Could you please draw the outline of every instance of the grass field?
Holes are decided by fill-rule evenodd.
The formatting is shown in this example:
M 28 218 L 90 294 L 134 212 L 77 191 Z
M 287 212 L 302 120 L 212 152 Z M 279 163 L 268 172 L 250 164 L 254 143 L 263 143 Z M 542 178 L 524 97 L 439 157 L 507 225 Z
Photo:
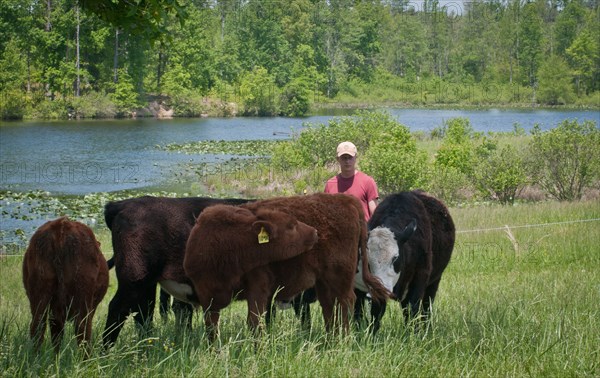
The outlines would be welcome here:
M 103 352 L 99 341 L 109 302 L 116 288 L 116 280 L 112 271 L 109 292 L 101 304 L 94 320 L 94 350 L 91 358 L 85 361 L 75 346 L 72 327 L 68 327 L 60 355 L 55 356 L 47 341 L 40 354 L 33 353 L 28 336 L 30 315 L 21 277 L 21 256 L 0 257 L 0 377 L 176 377 L 246 377 L 250 376 L 287 377 L 398 377 L 403 376 L 426 377 L 600 377 L 600 200 L 573 203 L 545 202 L 504 207 L 496 205 L 450 208 L 458 229 L 456 247 L 450 264 L 442 280 L 431 323 L 419 333 L 404 324 L 398 306 L 390 304 L 379 334 L 372 340 L 365 331 L 354 331 L 344 336 L 325 336 L 319 306 L 313 305 L 312 332 L 302 331 L 292 311 L 280 311 L 271 331 L 255 338 L 247 329 L 245 322 L 245 303 L 236 303 L 223 312 L 220 341 L 213 347 L 207 346 L 199 316 L 195 315 L 192 333 L 176 329 L 172 317 L 164 322 L 157 316 L 153 332 L 147 337 L 139 337 L 132 320 L 128 321 L 115 347 L 107 353 Z M 95 230 L 108 257 L 112 252 L 109 233 L 103 228 Z

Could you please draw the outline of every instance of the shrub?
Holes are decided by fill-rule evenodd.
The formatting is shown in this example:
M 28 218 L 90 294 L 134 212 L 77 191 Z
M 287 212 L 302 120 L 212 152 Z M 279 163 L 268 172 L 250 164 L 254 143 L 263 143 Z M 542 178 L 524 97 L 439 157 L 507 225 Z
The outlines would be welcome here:
M 72 105 L 75 118 L 114 118 L 117 114 L 117 108 L 110 98 L 110 97 L 103 93 L 95 92 L 90 92 L 72 100 Z
M 475 144 L 473 139 L 477 136 L 474 132 L 468 119 L 464 118 L 457 118 L 447 121 L 443 129 L 438 133 L 443 136 L 442 144 L 437 152 L 435 160 L 435 165 L 441 168 L 452 168 L 467 176 L 471 176 L 473 172 L 475 160 Z
M 378 137 L 378 142 L 371 144 L 360 164 L 361 168 L 375 179 L 382 194 L 387 194 L 407 190 L 422 188 L 427 182 L 428 171 L 426 153 L 417 149 L 416 142 L 410 133 L 409 129 L 405 126 L 397 124 L 381 133 Z
M 588 121 L 579 124 L 576 120 L 571 121 L 565 120 L 555 128 L 544 132 L 537 126 L 532 130 L 533 138 L 530 144 L 530 158 L 528 166 L 534 180 L 538 184 L 553 197 L 559 200 L 568 200 L 581 199 L 585 188 L 590 187 L 600 179 L 600 131 L 594 122 Z
M 26 97 L 22 91 L 14 89 L 16 90 L 5 90 L 0 93 L 0 119 L 11 120 L 19 120 L 24 118 L 25 112 Z
M 527 178 L 523 155 L 512 146 L 508 145 L 499 150 L 495 150 L 489 154 L 486 158 L 481 159 L 476 168 L 475 173 L 475 183 L 478 190 L 484 195 L 498 200 L 503 204 L 510 204 L 514 203 L 515 197 L 524 187 L 527 182 Z
M 244 108 L 244 115 L 265 116 L 274 115 L 278 114 L 277 93 L 278 91 L 273 76 L 268 73 L 267 68 L 259 67 L 245 74 L 241 81 L 240 90 L 240 98 Z

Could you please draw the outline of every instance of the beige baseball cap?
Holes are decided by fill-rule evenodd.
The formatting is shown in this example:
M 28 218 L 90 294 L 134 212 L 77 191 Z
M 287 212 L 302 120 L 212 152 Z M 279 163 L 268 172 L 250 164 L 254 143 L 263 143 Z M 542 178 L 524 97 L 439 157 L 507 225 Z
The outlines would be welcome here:
M 351 155 L 352 156 L 356 156 L 357 152 L 357 148 L 356 147 L 352 142 L 346 141 L 341 143 L 340 143 L 337 148 L 337 156 L 339 157 L 345 154 Z

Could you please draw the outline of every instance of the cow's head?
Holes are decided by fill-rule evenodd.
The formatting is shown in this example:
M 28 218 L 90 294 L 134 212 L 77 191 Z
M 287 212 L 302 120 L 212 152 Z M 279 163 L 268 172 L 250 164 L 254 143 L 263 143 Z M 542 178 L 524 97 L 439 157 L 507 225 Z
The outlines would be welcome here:
M 379 278 L 385 288 L 392 292 L 394 286 L 398 281 L 404 265 L 404 255 L 400 253 L 402 246 L 413 234 L 417 227 L 417 220 L 413 218 L 407 226 L 400 230 L 396 230 L 392 227 L 382 226 L 377 227 L 369 232 L 367 247 L 369 250 L 369 268 L 372 274 Z M 362 280 L 361 264 L 358 264 L 359 270 L 355 278 L 355 286 L 362 291 L 368 292 L 368 291 Z

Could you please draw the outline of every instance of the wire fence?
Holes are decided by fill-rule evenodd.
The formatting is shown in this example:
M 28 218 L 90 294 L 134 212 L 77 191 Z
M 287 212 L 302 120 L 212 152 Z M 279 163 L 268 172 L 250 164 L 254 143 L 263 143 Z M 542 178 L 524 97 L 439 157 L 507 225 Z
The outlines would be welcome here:
M 595 222 L 600 221 L 600 218 L 591 218 L 589 219 L 584 219 L 555 222 L 528 224 L 512 226 L 507 225 L 500 227 L 482 228 L 478 229 L 460 230 L 455 231 L 457 234 L 474 233 L 496 231 L 502 231 L 525 228 L 550 227 L 550 226 L 567 225 L 584 223 Z M 9 250 L 5 250 L 7 246 L 3 246 L 0 252 L 0 258 L 9 257 L 21 257 L 24 255 L 21 253 L 13 253 Z M 22 251 L 23 247 L 21 246 L 14 246 L 17 248 Z M 108 257 L 112 257 L 112 254 L 103 254 Z

